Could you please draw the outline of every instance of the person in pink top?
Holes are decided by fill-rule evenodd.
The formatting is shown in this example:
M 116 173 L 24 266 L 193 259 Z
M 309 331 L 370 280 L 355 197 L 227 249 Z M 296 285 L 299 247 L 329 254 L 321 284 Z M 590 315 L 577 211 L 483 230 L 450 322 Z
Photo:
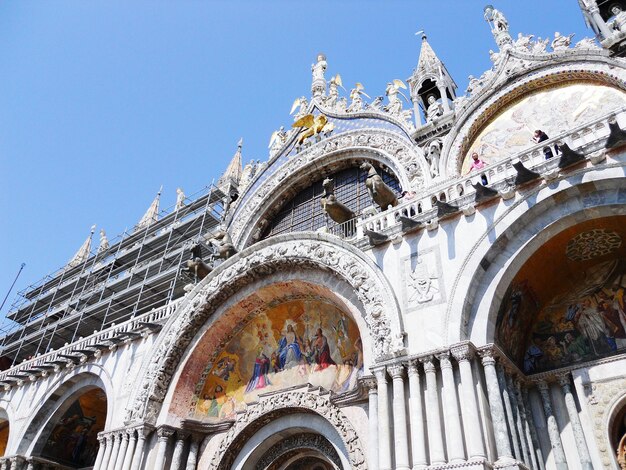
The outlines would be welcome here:
M 473 171 L 479 171 L 483 169 L 486 165 L 484 161 L 480 159 L 478 153 L 473 151 L 472 156 L 473 160 L 467 173 L 468 174 L 472 172 Z M 482 174 L 481 177 L 482 184 L 485 185 L 487 184 L 487 179 L 486 175 Z

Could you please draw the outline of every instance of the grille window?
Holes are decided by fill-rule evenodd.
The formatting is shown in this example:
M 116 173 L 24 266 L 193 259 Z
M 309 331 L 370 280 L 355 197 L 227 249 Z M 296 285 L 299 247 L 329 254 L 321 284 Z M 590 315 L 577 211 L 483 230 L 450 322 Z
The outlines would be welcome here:
M 326 225 L 330 227 L 337 225 L 334 221 L 325 215 L 321 205 L 321 199 L 324 195 L 322 184 L 324 176 L 311 185 L 304 189 L 283 206 L 274 217 L 262 237 L 263 238 L 279 234 L 300 231 L 314 231 Z M 357 168 L 350 168 L 328 176 L 335 181 L 335 194 L 338 200 L 347 206 L 358 215 L 365 209 L 374 204 L 365 186 L 367 173 Z M 400 196 L 402 191 L 399 182 L 392 174 L 377 168 L 378 172 L 386 183 Z

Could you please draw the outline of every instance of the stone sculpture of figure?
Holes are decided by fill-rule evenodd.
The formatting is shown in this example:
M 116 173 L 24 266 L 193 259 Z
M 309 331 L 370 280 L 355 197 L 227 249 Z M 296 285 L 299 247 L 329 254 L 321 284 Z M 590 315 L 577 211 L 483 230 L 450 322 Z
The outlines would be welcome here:
M 537 40 L 532 46 L 531 52 L 535 54 L 540 53 L 544 53 L 548 44 L 549 44 L 550 40 L 551 39 L 547 38 L 543 41 L 541 37 L 538 37 Z
M 202 280 L 212 271 L 212 267 L 205 263 L 202 258 L 201 245 L 196 243 L 190 247 L 191 255 L 191 259 L 185 262 L 184 270 L 194 275 L 197 280 Z
M 576 43 L 575 48 L 580 49 L 587 49 L 598 48 L 598 46 L 595 38 L 586 37 Z
M 467 93 L 471 94 L 478 89 L 481 85 L 481 81 L 472 75 L 469 75 L 468 78 L 469 82 L 468 86 L 466 90 Z
M 367 175 L 365 183 L 369 194 L 372 199 L 382 210 L 386 210 L 390 206 L 396 207 L 399 202 L 395 193 L 383 180 L 381 176 L 377 173 L 375 168 L 369 162 L 364 162 L 360 167 L 360 169 L 367 172 Z
M 492 11 L 492 17 L 494 26 L 497 31 L 501 32 L 505 32 L 509 30 L 509 26 L 508 22 L 503 13 L 498 10 L 494 8 Z
M 514 48 L 523 52 L 529 52 L 531 48 L 532 42 L 534 35 L 523 35 L 520 31 L 517 38 L 514 43 Z
M 212 237 L 207 240 L 216 248 L 218 257 L 225 260 L 237 253 L 231 238 L 226 230 L 223 229 L 216 232 Z
M 615 18 L 612 24 L 614 29 L 619 32 L 626 33 L 626 12 L 623 11 L 620 5 L 615 4 L 610 8 L 611 13 Z
M 363 109 L 363 100 L 361 95 L 367 96 L 365 97 L 371 98 L 364 91 L 364 86 L 360 83 L 356 82 L 355 88 L 351 89 L 350 96 L 351 101 L 350 105 L 347 109 L 348 112 L 357 112 Z
M 437 101 L 434 95 L 430 95 L 428 98 L 427 121 L 432 121 L 443 114 L 443 107 L 440 102 Z
M 109 247 L 110 246 L 104 229 L 100 229 L 100 243 L 97 252 L 100 253 L 106 251 Z
M 555 51 L 562 49 L 566 49 L 570 46 L 572 38 L 575 34 L 571 34 L 568 36 L 562 36 L 559 32 L 555 32 L 554 38 L 551 44 L 552 49 Z
M 435 140 L 431 142 L 428 148 L 428 158 L 430 169 L 431 176 L 434 178 L 439 176 L 439 165 L 441 149 L 441 145 L 439 140 Z
M 292 105 L 291 109 L 290 114 L 294 114 L 295 111 L 298 110 L 294 117 L 294 121 L 298 120 L 307 114 L 308 104 L 308 100 L 303 96 L 296 99 Z
M 329 109 L 334 109 L 336 105 L 339 98 L 339 93 L 338 88 L 341 86 L 342 87 L 341 75 L 337 74 L 330 79 L 328 90 L 328 95 L 326 98 L 324 103 L 326 107 L 331 108 Z
M 338 201 L 334 193 L 334 180 L 327 178 L 322 182 L 325 194 L 320 202 L 325 213 L 334 221 L 339 224 L 346 222 L 355 218 L 356 216 L 352 210 L 345 205 Z
M 400 90 L 400 88 L 406 89 L 406 87 L 402 81 L 395 78 L 392 82 L 388 83 L 385 92 L 387 96 L 388 100 L 388 104 L 384 108 L 388 113 L 396 115 L 401 114 L 402 110 L 402 102 L 398 95 L 401 94 L 404 96 Z
M 285 143 L 287 139 L 287 135 L 284 130 L 284 126 L 281 126 L 278 130 L 273 132 L 272 136 L 271 136 L 268 148 L 270 149 L 270 155 L 275 155 L 282 147 Z
M 379 111 L 381 109 L 381 105 L 385 97 L 381 96 L 377 96 L 373 101 L 366 106 L 367 109 Z
M 185 195 L 182 189 L 177 187 L 176 191 L 177 195 L 175 209 L 179 210 L 184 207 Z
M 326 90 L 326 81 L 324 76 L 327 66 L 326 57 L 322 54 L 318 54 L 316 63 L 312 65 L 311 69 L 312 71 L 312 88 L 311 90 L 314 97 L 318 98 L 323 96 Z

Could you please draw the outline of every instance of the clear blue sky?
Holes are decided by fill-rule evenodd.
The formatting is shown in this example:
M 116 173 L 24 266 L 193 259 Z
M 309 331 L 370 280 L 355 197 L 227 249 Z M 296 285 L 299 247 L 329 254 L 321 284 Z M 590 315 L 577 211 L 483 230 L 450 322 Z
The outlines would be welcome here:
M 416 64 L 421 39 L 413 33 L 424 28 L 435 51 L 445 63 L 463 94 L 469 74 L 478 76 L 490 66 L 488 51 L 497 48 L 482 14 L 484 3 L 473 0 L 439 1 L 348 0 L 318 1 L 100 1 L 4 0 L 0 6 L 0 300 L 4 297 L 22 261 L 27 265 L 1 314 L 7 311 L 15 292 L 65 264 L 85 239 L 92 224 L 105 228 L 110 239 L 137 222 L 163 184 L 162 208 L 173 205 L 178 185 L 190 195 L 218 178 L 232 156 L 239 138 L 244 137 L 244 161 L 267 158 L 268 139 L 275 128 L 292 124 L 288 113 L 295 96 L 310 95 L 310 66 L 319 50 L 328 56 L 327 78 L 339 72 L 347 89 L 360 80 L 371 97 L 384 94 L 385 84 L 393 78 L 407 79 Z M 534 1 L 506 0 L 494 4 L 507 15 L 513 36 L 519 31 L 543 37 L 576 32 L 575 41 L 590 35 L 575 0 Z

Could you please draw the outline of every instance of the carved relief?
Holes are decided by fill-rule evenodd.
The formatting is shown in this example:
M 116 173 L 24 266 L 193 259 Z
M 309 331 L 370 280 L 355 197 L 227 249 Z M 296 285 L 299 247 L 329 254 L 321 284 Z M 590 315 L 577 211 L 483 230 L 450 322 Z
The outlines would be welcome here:
M 437 304 L 445 301 L 445 293 L 443 289 L 443 281 L 441 265 L 436 248 L 430 248 L 419 253 L 415 253 L 410 257 L 405 258 L 404 262 L 405 266 L 404 272 L 405 280 L 404 285 L 406 285 L 405 301 L 407 308 L 412 309 L 418 308 L 422 305 L 431 304 Z
M 398 318 L 397 306 L 392 290 L 365 261 L 343 247 L 324 240 L 293 240 L 294 235 L 282 237 L 274 237 L 275 243 L 257 250 L 245 250 L 221 265 L 203 280 L 179 309 L 176 317 L 172 318 L 160 338 L 141 384 L 137 390 L 132 407 L 127 410 L 126 421 L 142 420 L 150 423 L 154 421 L 163 401 L 173 375 L 188 345 L 197 332 L 219 305 L 244 286 L 258 279 L 288 267 L 294 269 L 320 268 L 332 271 L 350 285 L 364 307 L 363 315 L 372 339 L 372 350 L 376 358 L 388 357 L 401 347 L 402 333 L 396 324 L 392 326 L 391 318 Z
M 285 183 L 285 179 L 299 172 L 312 165 L 320 165 L 320 161 L 326 158 L 329 153 L 356 147 L 362 147 L 379 150 L 399 163 L 404 173 L 397 175 L 404 187 L 407 183 L 407 178 L 410 188 L 403 189 L 417 190 L 425 185 L 425 176 L 429 173 L 428 166 L 419 149 L 393 132 L 379 130 L 373 131 L 359 130 L 328 138 L 300 152 L 291 158 L 271 176 L 258 187 L 255 194 L 245 201 L 236 213 L 234 219 L 229 228 L 231 235 L 237 246 L 241 246 L 244 228 L 250 224 L 251 218 L 262 213 L 263 208 Z
M 224 437 L 209 466 L 210 469 L 229 469 L 238 452 L 249 436 L 265 424 L 285 411 L 294 410 L 303 410 L 313 412 L 326 419 L 336 430 L 342 439 L 350 461 L 350 469 L 365 470 L 367 466 L 364 453 L 355 430 L 347 418 L 338 407 L 332 404 L 326 396 L 308 392 L 290 392 L 263 397 L 260 401 L 249 406 L 245 412 L 238 414 L 236 421 Z

